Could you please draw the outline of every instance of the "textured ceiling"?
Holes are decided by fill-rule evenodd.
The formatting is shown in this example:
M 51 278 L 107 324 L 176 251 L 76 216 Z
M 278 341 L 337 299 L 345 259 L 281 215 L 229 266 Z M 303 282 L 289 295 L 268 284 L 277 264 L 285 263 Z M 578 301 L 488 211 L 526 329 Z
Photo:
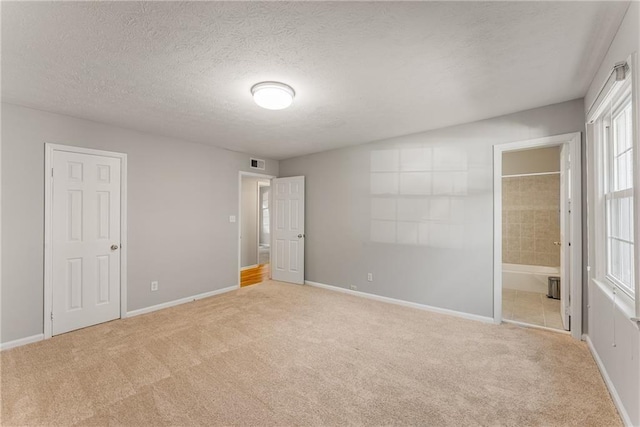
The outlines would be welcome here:
M 447 126 L 583 97 L 628 5 L 624 2 L 464 2 L 421 3 L 307 2 L 302 3 L 210 2 L 2 2 L 2 101 L 13 103 L 278 159 Z M 253 104 L 249 87 L 262 80 L 280 80 L 294 87 L 298 95 L 292 108 L 280 111 L 266 111 Z

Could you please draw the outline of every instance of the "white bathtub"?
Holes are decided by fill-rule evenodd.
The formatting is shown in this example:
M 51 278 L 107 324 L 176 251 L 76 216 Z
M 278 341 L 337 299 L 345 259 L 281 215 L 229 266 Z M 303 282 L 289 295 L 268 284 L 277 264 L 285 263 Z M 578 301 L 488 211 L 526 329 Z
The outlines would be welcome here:
M 503 288 L 517 290 L 542 293 L 546 294 L 548 289 L 548 277 L 553 276 L 560 276 L 560 267 L 554 267 L 512 264 L 503 263 Z

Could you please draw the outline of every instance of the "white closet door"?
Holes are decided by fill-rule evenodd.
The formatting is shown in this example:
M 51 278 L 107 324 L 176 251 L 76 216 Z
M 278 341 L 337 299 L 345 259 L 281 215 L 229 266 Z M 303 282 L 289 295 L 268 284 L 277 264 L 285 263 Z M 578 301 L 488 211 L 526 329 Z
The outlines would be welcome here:
M 304 176 L 272 179 L 273 208 L 272 213 L 273 228 L 272 245 L 272 279 L 291 283 L 304 284 L 304 260 L 305 218 L 304 211 L 305 200 L 304 196 L 305 184 Z
M 52 321 L 52 335 L 58 334 L 119 318 L 120 314 L 120 288 L 121 182 L 121 159 L 55 150 L 53 154 L 52 233 L 52 300 L 53 304 Z

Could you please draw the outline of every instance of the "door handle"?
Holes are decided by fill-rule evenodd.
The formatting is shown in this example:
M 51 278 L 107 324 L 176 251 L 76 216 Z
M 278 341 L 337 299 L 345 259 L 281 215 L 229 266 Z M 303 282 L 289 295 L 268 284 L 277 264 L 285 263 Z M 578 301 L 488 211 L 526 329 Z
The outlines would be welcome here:
M 560 246 L 561 244 L 562 243 L 558 241 L 554 241 L 553 244 L 557 246 Z
M 110 249 L 113 251 L 117 250 L 119 247 L 120 246 L 116 244 L 112 244 L 114 245 L 111 245 Z
M 297 236 L 299 239 L 305 237 L 305 234 L 298 234 L 298 236 Z

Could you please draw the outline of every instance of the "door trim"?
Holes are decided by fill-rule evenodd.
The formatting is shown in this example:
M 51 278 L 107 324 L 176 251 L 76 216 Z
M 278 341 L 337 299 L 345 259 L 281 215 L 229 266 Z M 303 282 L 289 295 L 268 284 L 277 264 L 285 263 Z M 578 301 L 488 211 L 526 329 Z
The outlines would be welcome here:
M 560 135 L 493 145 L 494 159 L 494 246 L 494 302 L 494 323 L 502 323 L 502 163 L 502 154 L 507 151 L 515 151 L 527 149 L 548 147 L 569 144 L 572 163 L 570 180 L 574 192 L 571 209 L 573 214 L 571 230 L 567 233 L 574 249 L 571 254 L 571 276 L 576 279 L 571 281 L 570 287 L 571 297 L 571 337 L 582 340 L 582 296 L 583 292 L 582 275 L 582 182 L 581 131 Z
M 242 177 L 251 177 L 260 178 L 271 181 L 273 179 L 277 176 L 251 172 L 239 171 L 238 184 L 238 214 L 236 219 L 237 227 L 237 239 L 238 249 L 237 253 L 238 257 L 237 276 L 237 286 L 240 287 L 241 283 L 241 277 L 240 273 L 242 269 L 241 261 L 242 249 L 241 233 L 242 231 Z M 269 209 L 271 215 L 272 199 L 272 192 L 270 192 L 269 201 Z M 272 231 L 272 221 L 270 221 L 270 234 Z M 269 276 L 271 279 L 271 271 Z
M 52 326 L 51 315 L 53 308 L 53 260 L 52 235 L 53 181 L 52 177 L 53 155 L 55 151 L 60 151 L 99 156 L 117 158 L 121 160 L 121 221 L 120 252 L 121 256 L 120 271 L 120 318 L 127 318 L 127 255 L 128 249 L 127 234 L 127 154 L 86 148 L 49 143 L 45 143 L 45 167 L 44 171 L 45 183 L 45 203 L 44 244 L 44 296 L 43 313 L 44 339 L 52 338 Z

